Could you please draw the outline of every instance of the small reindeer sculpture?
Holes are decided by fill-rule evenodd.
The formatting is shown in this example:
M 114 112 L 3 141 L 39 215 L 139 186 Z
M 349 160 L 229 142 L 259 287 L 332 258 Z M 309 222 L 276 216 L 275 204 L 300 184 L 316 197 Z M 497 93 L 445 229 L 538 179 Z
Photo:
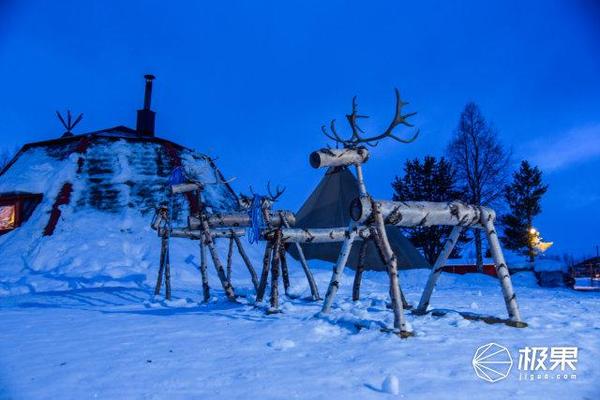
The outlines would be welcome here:
M 186 177 L 186 182 L 170 186 L 172 195 L 184 193 L 191 194 L 197 203 L 197 207 L 191 209 L 187 227 L 172 227 L 168 209 L 165 205 L 157 210 L 151 225 L 161 238 L 161 249 L 160 264 L 155 293 L 159 295 L 164 280 L 167 300 L 171 297 L 169 248 L 169 237 L 180 237 L 200 241 L 200 270 L 202 277 L 204 301 L 210 299 L 210 289 L 208 283 L 206 250 L 208 250 L 226 295 L 230 301 L 235 301 L 236 297 L 232 282 L 232 259 L 235 245 L 251 276 L 252 282 L 257 294 L 256 299 L 257 304 L 262 301 L 266 289 L 270 264 L 271 278 L 271 306 L 267 312 L 278 312 L 278 284 L 280 267 L 286 296 L 290 287 L 289 274 L 284 244 L 276 238 L 281 236 L 280 230 L 285 227 L 289 227 L 295 223 L 295 217 L 292 212 L 283 210 L 272 210 L 272 206 L 281 196 L 285 189 L 278 187 L 273 194 L 269 183 L 267 186 L 268 196 L 260 196 L 253 193 L 253 197 L 240 196 L 241 211 L 228 213 L 210 213 L 201 197 L 205 188 L 203 184 Z M 267 241 L 263 262 L 263 267 L 260 282 L 239 238 L 247 234 L 247 229 L 256 229 L 256 240 Z M 222 263 L 215 245 L 215 239 L 229 238 L 226 268 Z M 313 300 L 319 300 L 319 294 L 314 278 L 305 260 L 302 265 L 307 278 Z M 260 215 L 259 226 L 253 226 L 256 222 L 251 213 L 256 212 Z M 256 210 L 252 210 L 254 200 L 258 201 Z

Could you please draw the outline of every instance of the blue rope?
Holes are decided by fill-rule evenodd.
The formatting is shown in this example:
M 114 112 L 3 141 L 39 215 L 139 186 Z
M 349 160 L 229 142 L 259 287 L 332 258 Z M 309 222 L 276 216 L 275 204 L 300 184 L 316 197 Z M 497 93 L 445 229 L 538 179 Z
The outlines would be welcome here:
M 181 166 L 176 166 L 171 172 L 169 179 L 169 185 L 173 185 L 180 184 L 186 182 L 186 174 L 184 168 Z M 167 227 L 169 231 L 170 231 L 174 213 L 174 195 L 170 192 L 168 200 L 169 200 L 168 205 L 169 220 L 167 222 Z
M 172 170 L 169 180 L 169 184 L 172 185 L 184 183 L 186 181 L 185 172 L 184 168 L 182 166 L 178 166 Z
M 257 243 L 260 239 L 261 231 L 266 225 L 263 217 L 262 210 L 262 205 L 264 196 L 259 195 L 255 194 L 248 212 L 250 219 L 250 225 L 247 230 L 247 234 L 248 240 L 250 244 Z

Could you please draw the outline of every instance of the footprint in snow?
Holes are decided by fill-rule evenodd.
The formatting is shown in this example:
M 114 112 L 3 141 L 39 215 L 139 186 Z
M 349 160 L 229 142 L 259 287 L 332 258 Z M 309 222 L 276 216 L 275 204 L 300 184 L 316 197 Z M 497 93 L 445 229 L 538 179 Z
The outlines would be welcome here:
M 295 342 L 291 340 L 287 339 L 281 339 L 270 342 L 267 345 L 275 350 L 280 351 L 282 351 L 295 347 Z

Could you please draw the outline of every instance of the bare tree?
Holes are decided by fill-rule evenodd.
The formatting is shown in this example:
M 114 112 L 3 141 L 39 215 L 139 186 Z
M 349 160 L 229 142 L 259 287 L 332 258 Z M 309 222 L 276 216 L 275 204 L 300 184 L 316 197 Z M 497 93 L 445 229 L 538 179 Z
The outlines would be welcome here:
M 495 206 L 502 197 L 507 179 L 510 160 L 510 154 L 499 141 L 497 131 L 483 116 L 477 104 L 469 101 L 460 115 L 458 126 L 448 146 L 447 153 L 456 170 L 458 181 L 464 190 L 465 201 L 475 205 Z M 474 233 L 476 251 L 476 260 L 479 271 L 483 269 L 483 258 L 481 232 L 477 229 Z

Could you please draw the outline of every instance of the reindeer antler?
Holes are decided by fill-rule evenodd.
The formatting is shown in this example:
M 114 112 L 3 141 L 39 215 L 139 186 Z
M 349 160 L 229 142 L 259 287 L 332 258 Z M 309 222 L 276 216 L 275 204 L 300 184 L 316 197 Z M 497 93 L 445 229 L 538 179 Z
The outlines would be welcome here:
M 267 186 L 268 196 L 266 196 L 271 202 L 275 202 L 284 193 L 286 189 L 285 187 L 282 188 L 278 185 L 276 188 L 276 192 L 277 193 L 273 194 L 270 186 L 270 180 L 267 184 Z
M 358 115 L 357 108 L 356 95 L 352 101 L 352 110 L 351 114 L 345 115 L 352 130 L 352 136 L 348 139 L 343 139 L 337 132 L 335 125 L 335 119 L 330 122 L 330 134 L 324 125 L 320 128 L 327 138 L 329 138 L 342 145 L 346 148 L 353 148 L 363 143 L 370 146 L 376 146 L 380 140 L 388 137 L 402 143 L 409 143 L 415 140 L 419 133 L 418 129 L 410 139 L 404 139 L 392 134 L 393 130 L 399 125 L 404 125 L 408 127 L 414 127 L 406 120 L 417 113 L 414 112 L 402 115 L 402 107 L 410 103 L 401 101 L 399 90 L 395 88 L 396 108 L 394 117 L 387 129 L 381 134 L 366 138 L 361 135 L 365 133 L 358 125 L 358 119 L 369 117 L 365 115 Z

